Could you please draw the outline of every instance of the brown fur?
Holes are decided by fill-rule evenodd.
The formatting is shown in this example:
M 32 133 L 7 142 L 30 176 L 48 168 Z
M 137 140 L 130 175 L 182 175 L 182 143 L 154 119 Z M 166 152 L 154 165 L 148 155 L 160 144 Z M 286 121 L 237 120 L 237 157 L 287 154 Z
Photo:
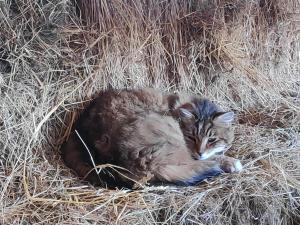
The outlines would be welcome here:
M 102 92 L 83 113 L 77 122 L 71 135 L 62 147 L 62 152 L 65 163 L 71 168 L 77 172 L 80 177 L 84 177 L 91 183 L 110 186 L 132 187 L 134 181 L 139 181 L 148 176 L 150 183 L 161 182 L 170 182 L 188 184 L 193 184 L 200 181 L 212 172 L 234 172 L 236 160 L 228 157 L 211 155 L 211 159 L 199 160 L 204 152 L 209 151 L 208 143 L 202 144 L 210 136 L 217 139 L 214 144 L 230 146 L 233 138 L 233 134 L 229 120 L 225 123 L 219 120 L 228 114 L 218 111 L 214 104 L 191 95 L 163 93 L 152 89 L 143 89 L 141 90 L 110 90 Z M 110 168 L 105 169 L 98 174 L 94 171 L 90 172 L 93 168 L 91 155 L 95 164 L 114 164 L 127 170 L 118 170 Z M 214 109 L 210 114 L 201 109 Z M 203 102 L 205 107 L 199 108 Z M 90 152 L 86 148 L 83 143 L 84 141 Z M 79 133 L 80 137 L 76 134 L 75 130 Z M 227 149 L 223 148 L 222 153 Z

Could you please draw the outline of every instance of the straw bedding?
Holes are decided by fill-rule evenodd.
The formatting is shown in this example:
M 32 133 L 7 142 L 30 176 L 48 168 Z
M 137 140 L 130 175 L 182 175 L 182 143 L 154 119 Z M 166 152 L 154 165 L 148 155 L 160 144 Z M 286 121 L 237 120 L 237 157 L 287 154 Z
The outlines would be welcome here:
M 72 2 L 68 0 L 6 0 L 0 2 L 0 202 L 0 224 L 275 224 L 300 224 L 300 218 L 300 75 L 299 4 L 298 0 L 210 1 L 196 1 L 120 0 L 104 1 L 100 4 L 93 0 Z M 225 109 L 232 109 L 237 113 L 235 142 L 228 154 L 240 159 L 244 165 L 244 171 L 239 174 L 225 174 L 193 187 L 159 186 L 134 191 L 98 189 L 79 180 L 74 173 L 64 166 L 59 153 L 59 147 L 68 134 L 79 112 L 98 91 L 106 88 L 141 87 L 154 87 L 164 90 L 184 90 L 200 94 L 215 101 Z

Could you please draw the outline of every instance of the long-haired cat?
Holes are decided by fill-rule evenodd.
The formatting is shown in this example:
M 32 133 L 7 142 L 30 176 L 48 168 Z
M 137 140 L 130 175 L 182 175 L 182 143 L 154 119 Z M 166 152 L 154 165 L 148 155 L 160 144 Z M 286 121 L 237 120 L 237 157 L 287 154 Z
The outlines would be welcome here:
M 193 95 L 164 93 L 153 89 L 142 89 L 140 90 L 110 90 L 101 92 L 84 111 L 75 125 L 69 138 L 62 147 L 62 154 L 66 165 L 76 171 L 79 176 L 92 183 L 113 187 L 132 187 L 133 184 L 146 178 L 150 184 L 158 182 L 191 185 L 195 184 L 206 178 L 218 175 L 223 172 L 237 172 L 241 170 L 242 166 L 239 160 L 222 155 L 231 145 L 233 138 L 233 130 L 231 124 L 234 118 L 234 112 L 221 112 L 217 106 L 209 101 Z M 97 173 L 94 167 L 102 164 L 109 164 L 115 166 L 104 169 Z

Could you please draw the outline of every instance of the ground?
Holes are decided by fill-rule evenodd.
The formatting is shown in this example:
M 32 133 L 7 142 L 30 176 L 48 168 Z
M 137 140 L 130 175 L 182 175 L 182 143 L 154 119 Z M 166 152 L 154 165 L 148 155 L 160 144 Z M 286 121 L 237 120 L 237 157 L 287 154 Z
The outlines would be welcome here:
M 89 0 L 85 2 L 78 0 L 79 6 L 88 8 L 80 14 L 71 0 L 7 0 L 0 2 L 0 186 L 0 224 L 224 224 L 299 224 L 300 192 L 300 74 L 299 2 L 295 0 L 215 1 L 162 1 L 156 0 L 142 1 L 121 0 L 103 1 L 97 5 L 101 10 L 91 11 L 97 1 Z M 81 181 L 63 163 L 60 157 L 59 148 L 76 117 L 76 113 L 100 90 L 110 87 L 116 88 L 150 87 L 166 90 L 187 91 L 199 94 L 216 102 L 225 109 L 233 109 L 236 114 L 236 139 L 228 154 L 240 159 L 245 168 L 240 174 L 225 174 L 193 187 L 177 187 L 173 186 L 151 187 L 136 191 L 108 190 L 94 187 Z

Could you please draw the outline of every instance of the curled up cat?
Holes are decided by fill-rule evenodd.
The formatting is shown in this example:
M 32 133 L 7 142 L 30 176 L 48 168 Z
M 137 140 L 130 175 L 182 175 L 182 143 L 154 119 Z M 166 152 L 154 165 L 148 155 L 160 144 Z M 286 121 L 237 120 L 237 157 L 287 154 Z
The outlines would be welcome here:
M 61 149 L 63 158 L 67 166 L 74 170 L 79 176 L 94 184 L 109 187 L 123 187 L 132 188 L 134 184 L 147 180 L 148 184 L 163 183 L 171 183 L 181 185 L 194 185 L 210 177 L 216 176 L 224 172 L 231 173 L 240 171 L 242 166 L 239 160 L 224 155 L 225 151 L 230 148 L 234 137 L 232 126 L 234 112 L 223 112 L 212 102 L 195 95 L 167 93 L 152 89 L 140 89 L 138 90 L 112 90 L 102 91 L 83 112 L 73 127 L 70 136 Z

